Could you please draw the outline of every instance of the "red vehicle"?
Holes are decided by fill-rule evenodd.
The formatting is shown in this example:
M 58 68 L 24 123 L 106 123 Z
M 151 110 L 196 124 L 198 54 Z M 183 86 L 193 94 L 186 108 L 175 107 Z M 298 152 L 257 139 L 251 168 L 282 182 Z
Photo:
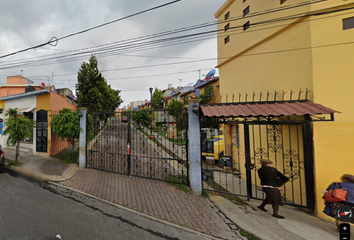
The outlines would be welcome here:
M 128 117 L 127 116 L 123 116 L 121 120 L 123 122 L 128 122 Z

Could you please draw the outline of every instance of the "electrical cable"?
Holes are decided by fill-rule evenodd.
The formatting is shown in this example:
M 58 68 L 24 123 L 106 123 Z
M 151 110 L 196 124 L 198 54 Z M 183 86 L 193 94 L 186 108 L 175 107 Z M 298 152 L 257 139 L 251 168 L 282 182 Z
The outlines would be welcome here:
M 258 16 L 264 14 L 275 13 L 273 12 L 288 10 L 296 7 L 308 5 L 322 2 L 328 0 L 317 0 L 319 1 L 314 1 L 306 3 L 300 3 L 287 6 L 283 6 L 278 8 L 265 10 L 266 11 L 250 14 L 246 16 L 242 16 L 234 17 L 224 21 L 225 22 L 233 21 L 251 17 Z M 188 29 L 188 27 L 177 29 L 177 30 L 178 31 L 185 30 L 189 31 L 194 29 L 193 28 L 193 27 L 197 27 L 199 28 L 206 24 L 220 24 L 224 22 L 213 21 L 215 22 L 210 23 L 206 23 L 192 26 L 192 29 Z M 176 30 L 172 30 L 173 31 L 171 31 L 163 32 L 162 34 L 174 34 L 177 32 L 172 32 Z M 164 35 L 159 35 L 162 33 L 159 34 L 154 34 L 146 36 L 146 37 L 153 36 L 162 36 Z M 67 37 L 74 34 L 70 34 L 68 35 L 58 39 L 59 40 Z M 106 44 L 102 45 L 99 46 L 101 46 L 108 45 Z M 120 19 L 118 19 L 114 21 L 118 21 Z M 175 2 L 171 2 L 170 4 L 174 3 Z M 89 30 L 87 29 L 82 32 Z M 60 54 L 62 53 L 58 53 L 56 54 Z M 94 29 L 95 27 L 91 28 Z
M 271 20 L 271 23 L 279 21 L 282 21 L 297 18 L 299 17 L 298 13 L 296 16 L 293 16 L 285 18 L 280 18 Z M 96 55 L 101 56 L 108 56 L 117 54 L 109 49 L 104 52 Z M 260 22 L 252 24 L 252 26 L 255 25 L 266 24 L 270 23 L 270 21 L 266 21 L 264 22 Z M 327 14 L 340 11 L 348 10 L 350 9 L 341 9 L 343 10 L 338 10 L 325 13 Z M 236 29 L 241 27 L 242 26 L 238 26 L 234 27 L 229 29 Z M 85 57 L 89 54 L 91 55 L 92 54 L 91 52 L 86 54 Z M 224 33 L 227 35 L 232 35 L 234 34 Z M 47 60 L 47 64 L 52 63 Z M 2 67 L 1 69 L 6 69 L 6 67 Z M 257 31 L 262 30 L 264 29 L 257 29 Z M 57 58 L 56 60 L 55 58 L 54 61 L 58 62 Z M 180 36 L 179 38 L 178 36 L 176 40 L 179 40 Z M 159 45 L 159 47 L 165 47 L 160 45 Z M 303 17 L 308 15 L 302 15 Z M 198 36 L 201 33 L 197 33 Z M 67 59 L 63 60 L 65 61 L 69 60 Z M 184 43 L 189 43 L 185 41 Z M 206 61 L 204 60 L 199 60 L 202 61 Z M 313 20 L 317 20 L 319 19 L 315 19 Z M 279 26 L 275 26 L 273 27 L 277 27 Z M 190 41 L 188 42 L 192 42 L 194 41 Z M 130 49 L 132 48 L 130 45 Z M 24 65 L 20 65 L 19 66 L 23 66 Z M 200 40 L 199 37 L 198 40 Z M 236 33 L 239 34 L 241 33 Z M 159 43 L 161 42 L 156 42 Z M 170 43 L 169 46 L 171 45 Z M 101 55 L 104 54 L 106 55 Z M 14 67 L 19 67 L 17 66 Z M 333 17 L 332 15 L 331 17 Z M 219 35 L 218 37 L 220 37 Z M 167 40 L 169 40 L 168 38 Z M 138 45 L 137 47 L 139 47 Z M 151 46 L 151 43 L 150 44 Z
M 46 45 L 56 46 L 57 45 L 59 40 L 61 40 L 87 32 L 107 25 L 123 20 L 151 11 L 176 3 L 181 1 L 183 0 L 176 0 L 160 5 L 129 15 L 115 20 L 98 25 L 81 31 L 69 34 L 59 38 L 53 37 L 47 42 L 31 47 L 24 49 L 11 53 L 1 56 L 0 55 L 0 59 L 3 58 L 20 53 L 30 50 L 42 47 Z

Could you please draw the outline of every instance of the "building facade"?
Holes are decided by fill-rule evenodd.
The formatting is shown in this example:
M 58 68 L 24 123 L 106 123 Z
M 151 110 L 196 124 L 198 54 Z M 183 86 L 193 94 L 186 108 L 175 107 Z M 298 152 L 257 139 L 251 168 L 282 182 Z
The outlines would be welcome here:
M 20 115 L 26 117 L 35 121 L 35 126 L 31 139 L 24 139 L 20 146 L 23 149 L 30 150 L 30 154 L 45 156 L 55 155 L 69 145 L 69 143 L 60 139 L 59 137 L 55 136 L 51 130 L 51 124 L 53 116 L 58 114 L 63 108 L 68 108 L 75 111 L 78 107 L 67 101 L 66 97 L 56 93 L 53 90 L 44 88 L 39 90 L 29 91 L 22 93 L 9 95 L 0 98 L 0 104 L 3 108 L 1 110 L 0 119 L 1 123 L 7 122 L 8 116 L 5 115 L 10 108 L 17 108 Z M 7 138 L 1 132 L 0 137 L 0 145 L 4 146 L 4 150 L 6 154 L 6 142 Z
M 323 207 L 322 192 L 331 182 L 338 181 L 341 175 L 346 173 L 343 169 L 352 169 L 354 154 L 351 150 L 351 144 L 354 140 L 354 113 L 352 109 L 354 83 L 352 79 L 352 67 L 354 63 L 351 53 L 354 49 L 354 44 L 351 43 L 354 36 L 354 15 L 350 10 L 354 5 L 354 0 L 342 1 L 326 1 L 316 2 L 301 0 L 271 0 L 263 1 L 241 0 L 227 0 L 214 16 L 218 19 L 218 64 L 220 79 L 220 93 L 223 104 L 232 99 L 236 102 L 300 100 L 308 100 L 319 103 L 339 111 L 334 122 L 313 122 L 311 126 L 313 133 L 313 146 L 312 153 L 314 161 L 312 174 L 314 179 L 314 196 L 315 212 L 317 216 L 326 217 L 322 212 Z M 228 125 L 225 131 L 230 133 L 230 143 L 235 136 L 232 129 L 237 126 Z M 301 186 L 294 188 L 298 201 L 302 200 Z M 236 152 L 240 150 L 234 144 L 230 151 Z M 294 128 L 286 131 L 294 133 L 298 130 Z M 239 133 L 242 137 L 242 127 Z

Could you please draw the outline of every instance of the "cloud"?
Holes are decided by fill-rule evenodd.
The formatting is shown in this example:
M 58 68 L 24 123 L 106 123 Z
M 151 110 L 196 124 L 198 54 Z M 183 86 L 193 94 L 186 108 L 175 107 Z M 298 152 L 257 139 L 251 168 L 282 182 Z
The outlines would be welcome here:
M 0 55 L 2 55 L 45 42 L 53 36 L 60 37 L 81 30 L 168 2 L 163 0 L 135 0 L 131 1 L 121 0 L 93 0 L 89 1 L 79 0 L 72 1 L 66 0 L 57 1 L 51 0 L 44 1 L 26 0 L 2 1 L 0 12 Z M 215 21 L 214 14 L 225 0 L 184 0 L 175 4 L 89 32 L 60 41 L 57 47 L 48 46 L 0 60 L 0 64 L 7 61 L 15 60 L 57 53 L 68 50 L 87 47 L 157 33 L 202 23 Z M 141 78 L 125 80 L 108 80 L 113 78 L 124 77 L 145 76 L 212 68 L 216 65 L 216 62 L 200 62 L 183 65 L 177 65 L 110 72 L 103 73 L 109 83 L 116 89 L 122 89 L 122 96 L 126 104 L 130 101 L 150 98 L 148 88 L 151 86 L 161 88 L 166 88 L 168 83 L 179 84 L 179 78 L 183 79 L 182 85 L 196 81 L 198 77 L 197 71 L 191 73 L 170 75 L 150 78 Z M 129 55 L 154 56 L 152 57 L 115 56 L 98 58 L 100 69 L 110 69 L 163 63 L 187 60 L 191 58 L 209 58 L 216 57 L 216 38 L 210 40 L 143 51 L 137 51 Z M 82 62 L 89 58 L 77 61 L 32 67 L 25 66 L 0 71 L 0 83 L 5 83 L 6 76 L 21 74 L 21 68 L 25 75 L 37 83 L 47 82 L 47 76 L 66 73 L 76 73 Z M 64 87 L 75 88 L 76 75 L 68 76 L 55 76 L 52 82 L 58 87 Z M 215 26 L 208 29 L 216 29 Z M 198 32 L 206 29 L 199 29 Z

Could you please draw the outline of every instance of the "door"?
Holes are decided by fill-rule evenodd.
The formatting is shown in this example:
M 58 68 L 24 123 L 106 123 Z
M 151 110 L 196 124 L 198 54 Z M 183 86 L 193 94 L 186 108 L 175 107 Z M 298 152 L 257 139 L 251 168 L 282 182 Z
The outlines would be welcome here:
M 46 122 L 37 122 L 36 139 L 37 139 L 36 146 L 36 151 L 39 152 L 47 152 L 47 143 L 48 123 Z
M 261 167 L 260 160 L 271 160 L 276 168 L 286 176 L 291 180 L 283 186 L 281 190 L 284 202 L 291 205 L 307 207 L 311 207 L 313 199 L 308 198 L 309 187 L 311 186 L 309 176 L 314 176 L 308 172 L 313 161 L 306 152 L 311 152 L 308 148 L 308 143 L 312 141 L 304 129 L 304 124 L 245 124 L 245 142 L 248 146 L 246 148 L 246 159 L 247 187 L 249 197 L 257 199 L 264 199 L 264 194 L 261 190 L 261 186 L 257 171 Z

